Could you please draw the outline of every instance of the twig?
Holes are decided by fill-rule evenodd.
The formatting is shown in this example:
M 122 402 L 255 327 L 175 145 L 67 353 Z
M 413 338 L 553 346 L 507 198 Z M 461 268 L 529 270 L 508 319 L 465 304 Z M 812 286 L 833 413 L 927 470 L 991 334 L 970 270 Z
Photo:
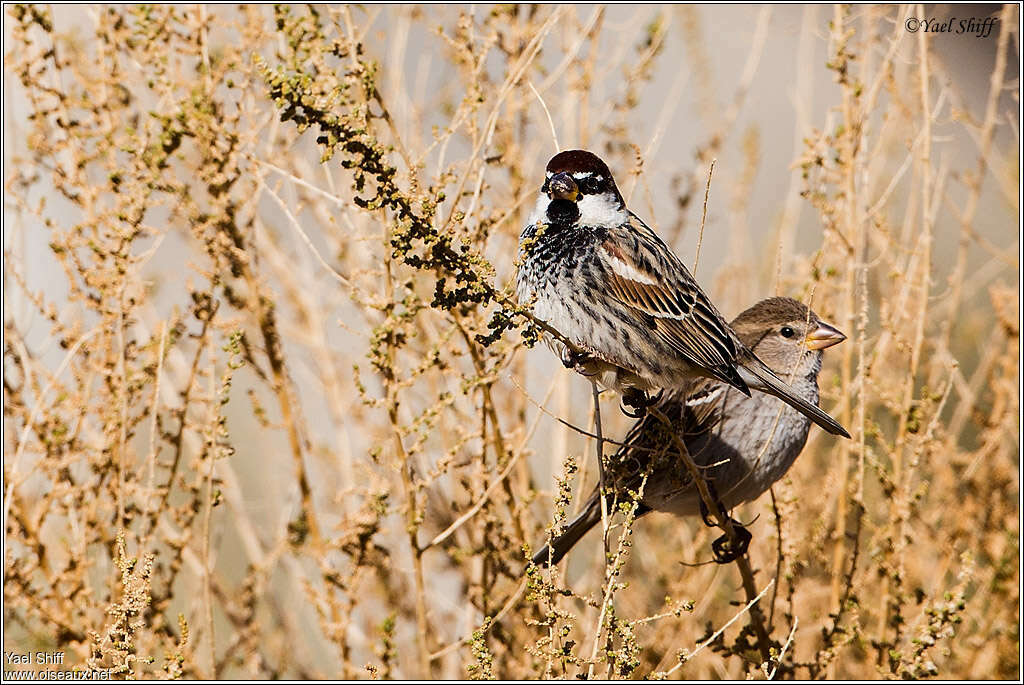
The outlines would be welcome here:
M 266 191 L 272 197 L 289 220 L 289 222 L 322 266 L 339 282 L 347 288 L 351 288 L 352 284 L 347 278 L 331 267 L 313 244 L 311 240 L 302 228 L 300 223 L 280 197 L 264 183 L 261 177 L 259 184 L 259 188 Z
M 477 502 L 473 504 L 470 508 L 448 527 L 434 538 L 424 547 L 420 548 L 420 552 L 441 543 L 478 512 L 489 499 L 492 494 L 502 483 L 523 454 L 522 449 L 510 458 L 507 465 L 495 480 L 488 487 Z
M 756 587 L 754 583 L 754 575 L 747 554 L 743 554 L 734 561 L 740 573 L 745 591 L 751 604 L 750 609 L 751 623 L 758 641 L 758 646 L 762 659 L 767 663 L 771 660 L 770 637 L 764 625 L 764 618 L 759 606 L 753 606 L 753 602 L 760 596 L 755 597 Z M 735 539 L 735 531 L 727 531 L 732 541 Z
M 17 477 L 28 436 L 42 407 L 46 395 L 54 388 L 58 379 L 70 363 L 82 345 L 105 327 L 101 325 L 94 328 L 81 336 L 72 346 L 61 362 L 50 381 L 38 398 L 21 433 L 10 471 L 4 476 L 7 483 L 3 505 L 4 540 L 6 546 L 6 539 L 8 528 L 9 509 L 14 489 L 21 484 Z
M 561 151 L 561 147 L 558 140 L 554 123 L 549 110 L 543 98 L 534 86 L 528 79 L 527 84 L 537 99 L 545 114 L 549 125 L 556 153 Z
M 340 197 L 333 193 L 322 189 L 303 179 L 293 173 L 264 160 L 259 159 L 253 155 L 248 155 L 248 159 L 254 163 L 274 171 L 283 176 L 292 182 L 305 188 L 315 193 L 328 200 L 337 207 L 342 208 L 348 207 L 350 204 Z
M 385 376 L 384 385 L 387 404 L 387 415 L 398 468 L 400 472 L 407 510 L 406 515 L 406 531 L 414 568 L 416 631 L 416 643 L 420 672 L 419 677 L 425 679 L 431 678 L 429 651 L 427 644 L 428 635 L 427 614 L 422 558 L 422 552 L 417 540 L 419 527 L 416 497 L 416 485 L 413 480 L 411 459 L 402 442 L 402 432 L 399 424 L 398 409 L 399 404 L 398 391 L 394 377 Z M 390 258 L 385 263 L 385 296 L 388 301 L 394 301 L 394 276 L 392 270 L 392 262 Z M 394 345 L 388 345 L 386 355 L 389 367 L 394 368 L 396 350 Z M 386 236 L 391 230 L 385 229 Z
M 161 331 L 159 345 L 157 352 L 157 366 L 154 385 L 153 400 L 151 409 L 150 446 L 147 460 L 148 464 L 148 485 L 146 499 L 147 504 L 146 511 L 147 518 L 154 516 L 153 505 L 153 497 L 156 492 L 155 475 L 155 467 L 157 448 L 157 439 L 159 399 L 167 331 L 166 321 L 161 323 Z M 141 545 L 143 551 L 148 548 L 149 535 L 152 533 L 154 526 L 150 525 Z
M 780 577 L 784 557 L 782 537 L 783 534 L 781 516 L 776 498 L 774 486 L 769 488 L 769 492 L 775 521 L 777 538 L 776 547 L 776 557 L 775 578 Z M 774 617 L 776 601 L 778 593 L 778 586 L 777 584 L 771 598 L 768 622 L 769 629 L 774 628 Z
M 216 679 L 215 637 L 213 616 L 211 546 L 211 522 L 213 505 L 213 472 L 216 455 L 218 416 L 220 406 L 217 401 L 216 377 L 213 372 L 216 362 L 216 355 L 211 338 L 206 338 L 210 366 L 209 383 L 209 430 L 204 451 L 206 456 L 206 468 L 204 494 L 206 505 L 202 521 L 202 535 L 201 546 L 205 628 L 208 634 L 209 648 L 208 652 L 210 677 Z
M 575 425 L 568 421 L 561 418 L 554 414 L 544 406 L 536 401 L 514 377 L 510 375 L 508 378 L 523 394 L 527 400 L 545 414 L 554 419 L 571 430 L 583 436 L 597 440 L 599 436 Z M 607 437 L 601 437 L 602 442 L 612 444 L 618 446 L 626 446 L 627 443 L 617 441 Z M 642 449 L 638 447 L 633 449 Z M 653 451 L 648 449 L 647 451 Z
M 777 658 L 775 667 L 772 669 L 771 673 L 767 675 L 767 680 L 773 680 L 784 658 L 786 652 L 793 642 L 794 636 L 799 623 L 799 618 L 794 615 L 794 622 L 786 641 L 783 645 Z
M 678 435 L 670 420 L 657 407 L 648 407 L 647 412 L 658 420 L 662 422 L 670 439 L 674 443 L 683 462 L 690 473 L 691 478 L 708 510 L 718 521 L 723 530 L 732 531 L 732 523 L 728 518 L 721 515 L 716 499 L 711 494 L 706 481 L 700 472 L 700 468 L 696 465 L 683 442 Z M 734 538 L 734 530 L 729 536 Z
M 534 403 L 540 411 L 538 412 L 516 450 L 503 471 L 485 491 L 477 502 L 446 529 L 427 544 L 421 551 L 441 543 L 462 525 L 478 512 L 501 483 L 507 478 L 515 464 L 524 453 L 527 444 L 534 434 L 539 424 L 541 415 L 546 411 L 541 405 Z M 553 379 L 545 395 L 544 402 L 548 399 L 555 386 L 555 379 Z M 526 395 L 532 403 L 533 399 Z
M 520 58 L 499 90 L 495 103 L 489 115 L 484 129 L 487 133 L 478 139 L 469 157 L 470 161 L 481 159 L 481 152 L 485 144 L 489 143 L 495 129 L 498 117 L 504 101 L 539 52 L 544 39 L 562 13 L 562 8 L 558 7 L 552 12 L 524 50 Z M 469 176 L 469 168 L 461 176 L 452 197 L 461 198 Z M 454 202 L 442 226 L 449 226 L 452 222 L 458 207 L 458 202 Z M 469 206 L 475 207 L 476 192 Z M 467 211 L 466 216 L 472 215 Z M 482 171 L 480 177 L 482 183 Z
M 751 609 L 755 603 L 761 599 L 764 595 L 775 583 L 775 579 L 772 579 L 765 588 L 745 605 L 737 614 L 714 633 L 706 640 L 698 645 L 694 651 L 688 654 L 681 655 L 678 663 L 665 673 L 666 676 L 670 675 L 680 668 L 685 663 L 690 660 L 718 637 L 747 611 Z
M 511 597 L 504 603 L 502 607 L 487 626 L 484 634 L 496 625 L 515 605 L 524 594 L 528 583 L 527 579 L 523 579 Z M 434 661 L 463 646 L 472 638 L 472 633 L 458 640 L 429 655 L 430 660 Z
M 604 461 L 602 427 L 600 411 L 600 393 L 596 381 L 591 380 L 595 431 L 597 435 L 596 442 L 596 452 L 599 469 L 599 497 L 601 509 L 602 527 L 603 559 L 605 570 L 606 592 L 599 613 L 595 637 L 590 659 L 587 676 L 588 680 L 593 678 L 595 661 L 600 643 L 604 617 L 606 612 L 610 593 L 610 587 L 614 577 L 609 571 L 608 516 L 606 495 L 608 484 L 606 478 Z
M 619 538 L 618 544 L 614 555 L 605 554 L 605 579 L 603 589 L 603 595 L 598 624 L 591 655 L 589 661 L 587 680 L 592 679 L 598 651 L 604 626 L 603 620 L 616 590 L 614 581 L 621 567 L 622 556 L 626 548 L 626 541 L 631 531 L 632 524 L 635 520 L 637 509 L 642 500 L 651 468 L 649 464 L 643 476 L 635 498 L 623 524 L 623 531 Z M 609 672 L 606 679 L 610 679 L 612 663 L 609 661 Z M 603 489 L 599 494 L 604 502 L 605 496 Z
M 127 354 L 127 347 L 125 339 L 125 284 L 123 281 L 118 293 L 119 305 L 115 338 L 118 344 L 117 373 L 121 384 L 118 391 L 119 411 L 118 446 L 117 473 L 117 510 L 118 514 L 117 525 L 119 531 L 125 524 L 125 499 L 126 495 L 125 470 L 127 443 L 128 401 L 127 397 L 128 387 L 126 358 Z
M 543 92 L 553 86 L 579 53 L 583 45 L 590 37 L 599 20 L 603 19 L 606 9 L 605 5 L 599 5 L 587 21 L 577 33 L 577 39 L 572 47 L 566 51 L 561 61 L 547 76 L 538 89 Z
M 710 187 L 714 167 L 717 160 L 712 158 L 709 168 L 705 192 L 702 217 L 699 231 L 695 257 L 693 267 L 693 275 L 696 276 L 699 260 L 705 225 Z
M 602 517 L 603 541 L 606 565 L 609 550 L 608 543 L 608 516 L 606 499 L 607 489 L 610 485 L 607 481 L 603 450 L 604 444 L 602 424 L 600 409 L 600 391 L 596 382 L 591 380 L 596 440 L 595 446 L 597 459 L 599 467 L 599 487 Z
M 710 492 L 705 479 L 669 420 L 661 411 L 653 406 L 646 411 L 663 423 L 671 440 L 675 443 L 683 462 L 689 471 L 692 479 L 709 513 L 715 517 L 720 528 L 727 534 L 734 549 L 738 538 L 732 519 L 722 513 L 717 500 Z M 759 609 L 751 609 L 751 622 L 758 638 L 760 652 L 766 662 L 770 657 L 770 640 Z M 753 601 L 755 589 L 753 572 L 745 554 L 734 560 L 741 575 L 748 600 Z

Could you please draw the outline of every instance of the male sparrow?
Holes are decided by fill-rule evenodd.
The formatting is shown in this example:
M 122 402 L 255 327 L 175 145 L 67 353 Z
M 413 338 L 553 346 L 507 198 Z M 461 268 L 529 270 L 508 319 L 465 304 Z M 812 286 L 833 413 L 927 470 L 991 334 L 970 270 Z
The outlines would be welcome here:
M 755 499 L 786 473 L 805 445 L 811 423 L 806 415 L 760 394 L 746 396 L 734 386 L 704 378 L 684 396 L 679 391 L 667 393 L 660 407 L 725 510 Z M 820 397 L 817 381 L 823 350 L 844 340 L 845 336 L 795 299 L 775 297 L 761 301 L 739 315 L 730 325 L 744 345 L 752 349 L 778 376 L 793 378 L 792 389 L 804 400 L 816 406 Z M 633 426 L 619 450 L 609 460 L 610 498 L 628 502 L 628 491 L 637 491 L 648 473 L 637 515 L 654 510 L 685 516 L 703 513 L 703 501 L 665 426 L 657 417 L 646 415 Z M 581 512 L 552 543 L 539 551 L 532 560 L 540 566 L 558 562 L 587 531 L 602 521 L 599 494 L 597 487 Z
M 627 209 L 606 164 L 592 152 L 570 149 L 554 156 L 547 165 L 546 178 L 534 211 L 521 236 L 517 291 L 521 303 L 533 302 L 533 313 L 567 338 L 576 350 L 548 339 L 564 364 L 622 393 L 624 403 L 637 408 L 651 403 L 646 394 L 653 389 L 681 389 L 694 378 L 705 377 L 723 381 L 749 396 L 751 388 L 774 395 L 797 409 L 830 433 L 850 437 L 844 428 L 827 414 L 792 391 L 741 342 L 677 256 L 648 226 Z

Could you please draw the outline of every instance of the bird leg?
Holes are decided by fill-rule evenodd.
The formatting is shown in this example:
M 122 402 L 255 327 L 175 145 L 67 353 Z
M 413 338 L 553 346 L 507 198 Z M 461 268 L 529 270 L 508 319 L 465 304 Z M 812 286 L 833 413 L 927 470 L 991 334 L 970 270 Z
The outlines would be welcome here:
M 560 356 L 560 360 L 565 368 L 571 369 L 586 377 L 594 376 L 594 371 L 588 371 L 587 366 L 594 358 L 582 352 L 571 349 L 563 345 Z
M 709 492 L 716 505 L 723 520 L 728 516 L 717 494 L 713 481 L 706 479 L 706 483 Z M 718 527 L 718 523 L 712 520 L 706 503 L 703 498 L 699 498 L 700 515 L 704 523 L 707 527 Z
M 620 408 L 624 414 L 633 418 L 641 418 L 647 414 L 646 409 L 658 403 L 661 399 L 664 392 L 664 387 L 655 396 L 649 396 L 647 392 L 631 386 L 622 393 L 622 400 Z M 632 412 L 626 409 L 627 406 L 636 411 Z
M 716 539 L 712 543 L 712 550 L 716 563 L 723 564 L 731 563 L 745 554 L 752 538 L 752 534 L 748 530 L 733 519 L 732 522 L 736 537 L 735 541 L 731 540 L 728 534 L 723 535 Z
M 722 504 L 715 490 L 713 482 L 707 481 L 708 488 L 717 506 L 721 520 L 730 522 L 736 535 L 735 541 L 726 533 L 713 541 L 711 546 L 716 563 L 723 564 L 731 563 L 745 554 L 752 538 L 751 534 L 741 523 L 730 516 Z M 706 505 L 702 498 L 699 503 L 701 517 L 707 527 L 720 527 L 718 523 L 712 521 Z

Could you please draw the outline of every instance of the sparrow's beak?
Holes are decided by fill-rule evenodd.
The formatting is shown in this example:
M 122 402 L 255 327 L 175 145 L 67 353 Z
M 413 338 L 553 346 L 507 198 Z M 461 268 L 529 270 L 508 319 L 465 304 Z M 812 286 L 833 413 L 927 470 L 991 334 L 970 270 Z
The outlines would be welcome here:
M 580 194 L 576 183 L 567 172 L 562 172 L 553 175 L 549 181 L 549 186 L 548 195 L 552 200 L 559 199 L 576 202 Z
M 847 338 L 844 334 L 832 326 L 820 321 L 818 327 L 807 335 L 806 340 L 806 347 L 811 350 L 821 350 L 842 342 Z

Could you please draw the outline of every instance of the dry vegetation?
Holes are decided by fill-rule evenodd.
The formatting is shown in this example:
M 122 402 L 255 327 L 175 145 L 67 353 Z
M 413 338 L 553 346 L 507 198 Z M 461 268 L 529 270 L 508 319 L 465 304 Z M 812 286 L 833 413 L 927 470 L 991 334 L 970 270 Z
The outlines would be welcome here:
M 1019 480 L 1018 101 L 1006 110 L 1004 91 L 1016 92 L 1018 9 L 1001 10 L 992 76 L 969 90 L 949 77 L 934 37 L 902 27 L 913 8 L 822 8 L 812 32 L 828 59 L 802 63 L 803 75 L 756 73 L 767 24 L 758 24 L 744 71 L 717 79 L 709 67 L 710 39 L 697 8 L 645 8 L 627 23 L 584 7 L 82 7 L 7 6 L 5 86 L 27 116 L 8 117 L 4 212 L 4 650 L 65 650 L 68 662 L 137 677 L 680 677 L 1019 677 Z M 608 569 L 593 535 L 558 570 L 524 574 L 526 546 L 536 549 L 558 517 L 571 515 L 597 476 L 593 441 L 555 418 L 590 430 L 589 386 L 531 343 L 537 332 L 517 310 L 509 287 L 519 229 L 532 205 L 555 132 L 562 146 L 590 146 L 609 160 L 625 193 L 683 255 L 695 245 L 710 160 L 738 152 L 744 169 L 715 167 L 700 276 L 729 314 L 775 291 L 807 299 L 851 338 L 827 355 L 822 402 L 855 436 L 843 442 L 816 431 L 789 478 L 736 516 L 751 523 L 753 584 L 743 587 L 736 566 L 707 563 L 715 530 L 662 516 L 614 529 Z M 796 79 L 828 72 L 827 115 L 800 134 L 789 169 L 765 169 L 758 180 L 760 129 L 737 127 L 753 77 Z M 694 109 L 702 143 L 691 157 L 648 163 L 675 108 Z M 684 42 L 690 83 L 664 97 L 650 83 L 670 42 Z M 773 218 L 748 216 L 750 184 L 792 178 Z M 603 399 L 604 435 L 619 438 L 628 425 L 610 394 Z M 707 256 L 710 243 L 736 247 L 719 263 Z M 670 174 L 673 203 L 655 202 Z M 637 113 L 654 96 L 669 109 Z

